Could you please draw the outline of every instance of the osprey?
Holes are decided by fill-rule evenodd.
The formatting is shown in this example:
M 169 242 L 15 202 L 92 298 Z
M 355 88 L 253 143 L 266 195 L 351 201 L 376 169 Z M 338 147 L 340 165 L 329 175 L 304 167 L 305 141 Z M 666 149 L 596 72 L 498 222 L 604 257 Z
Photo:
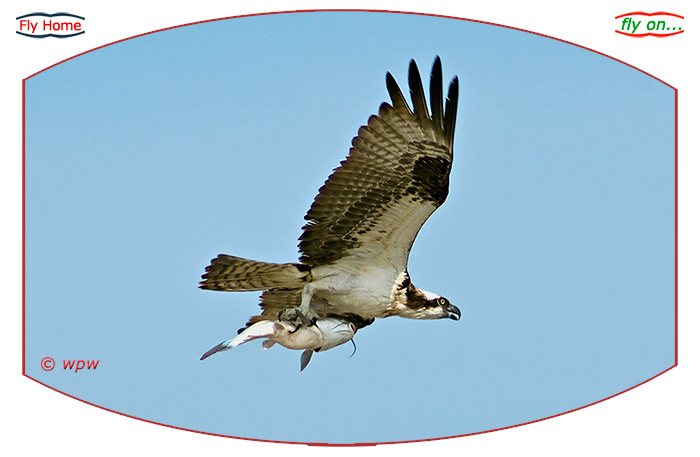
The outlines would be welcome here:
M 297 347 L 290 343 L 296 331 L 312 326 L 319 330 L 303 341 L 333 340 L 339 345 L 350 339 L 356 330 L 371 324 L 375 319 L 393 316 L 416 319 L 461 318 L 460 310 L 443 297 L 419 288 L 413 284 L 407 270 L 408 256 L 418 232 L 430 215 L 446 200 L 452 163 L 458 93 L 458 77 L 452 78 L 445 103 L 443 99 L 441 62 L 438 56 L 431 69 L 429 111 L 417 65 L 412 59 L 409 66 L 408 81 L 413 110 L 409 106 L 393 76 L 387 72 L 386 83 L 391 102 L 381 104 L 378 114 L 371 116 L 353 140 L 349 154 L 333 172 L 319 191 L 305 217 L 306 222 L 299 240 L 300 262 L 281 264 L 255 261 L 222 254 L 211 261 L 199 285 L 201 289 L 224 291 L 263 291 L 260 297 L 261 314 L 249 319 L 247 326 L 252 335 L 222 343 L 206 353 L 202 358 L 254 338 L 269 337 L 263 347 L 279 342 L 294 349 L 305 349 L 306 361 L 302 360 L 302 370 L 309 361 L 311 350 L 329 349 L 328 344 L 322 347 Z M 333 339 L 321 329 L 338 327 L 338 322 L 347 325 L 345 337 Z M 267 320 L 264 332 L 253 332 L 252 326 Z M 276 321 L 285 325 L 271 325 Z

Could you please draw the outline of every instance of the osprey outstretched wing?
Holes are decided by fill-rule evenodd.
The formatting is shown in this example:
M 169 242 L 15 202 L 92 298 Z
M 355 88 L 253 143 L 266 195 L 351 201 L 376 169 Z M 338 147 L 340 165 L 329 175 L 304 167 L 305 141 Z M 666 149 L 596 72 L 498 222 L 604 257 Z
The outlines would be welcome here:
M 382 103 L 378 114 L 370 117 L 367 125 L 360 128 L 357 136 L 353 139 L 350 153 L 321 188 L 305 218 L 308 221 L 300 238 L 301 262 L 312 266 L 340 262 L 350 259 L 384 265 L 399 271 L 405 270 L 410 249 L 420 228 L 428 218 L 447 198 L 452 160 L 458 90 L 458 82 L 455 77 L 450 86 L 446 106 L 443 112 L 442 76 L 441 65 L 439 58 L 434 63 L 430 84 L 430 115 L 427 106 L 420 75 L 415 61 L 411 61 L 409 69 L 409 88 L 414 110 L 410 110 L 393 76 L 387 72 L 386 81 L 392 104 Z
M 281 319 L 307 325 L 317 319 L 332 319 L 350 324 L 354 331 L 373 322 L 375 318 L 395 315 L 415 319 L 460 318 L 460 310 L 443 298 L 413 286 L 407 271 L 408 256 L 418 232 L 427 219 L 447 199 L 452 161 L 458 93 L 457 76 L 451 81 L 445 103 L 443 99 L 441 62 L 437 57 L 431 73 L 429 107 L 415 60 L 410 62 L 409 71 L 410 108 L 393 76 L 387 72 L 386 81 L 391 103 L 384 103 L 353 140 L 349 155 L 333 172 L 321 188 L 305 218 L 307 222 L 299 239 L 300 259 L 298 263 L 280 264 L 254 261 L 221 254 L 207 268 L 200 285 L 202 289 L 232 291 L 263 290 L 261 297 L 262 314 L 251 318 L 248 324 Z

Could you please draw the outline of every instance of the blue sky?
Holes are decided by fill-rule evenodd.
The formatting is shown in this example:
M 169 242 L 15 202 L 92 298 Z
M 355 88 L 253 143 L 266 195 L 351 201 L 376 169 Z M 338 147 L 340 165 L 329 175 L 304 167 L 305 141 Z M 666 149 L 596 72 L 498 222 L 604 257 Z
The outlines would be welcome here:
M 83 55 L 26 81 L 26 374 L 59 390 L 115 411 L 170 425 L 212 433 L 281 441 L 346 442 L 397 441 L 466 434 L 532 421 L 583 406 L 643 382 L 674 364 L 674 92 L 668 86 L 623 64 L 589 51 L 539 36 L 483 24 L 426 17 L 362 13 L 317 13 L 244 18 L 184 27 L 129 40 Z M 408 265 L 417 286 L 443 294 L 462 310 L 461 322 L 387 319 L 359 331 L 355 356 L 349 344 L 315 356 L 306 371 L 298 373 L 299 353 L 276 347 L 263 353 L 255 342 L 200 362 L 200 354 L 234 333 L 257 309 L 257 295 L 204 292 L 195 287 L 207 263 L 219 253 L 279 262 L 294 261 L 303 217 L 318 188 L 347 152 L 353 135 L 385 99 L 384 73 L 390 70 L 405 90 L 409 59 L 415 58 L 426 81 L 434 55 L 441 55 L 445 79 L 460 76 L 460 99 L 450 197 L 419 234 Z M 43 372 L 36 361 L 46 356 L 62 359 L 100 359 L 99 369 L 91 373 Z

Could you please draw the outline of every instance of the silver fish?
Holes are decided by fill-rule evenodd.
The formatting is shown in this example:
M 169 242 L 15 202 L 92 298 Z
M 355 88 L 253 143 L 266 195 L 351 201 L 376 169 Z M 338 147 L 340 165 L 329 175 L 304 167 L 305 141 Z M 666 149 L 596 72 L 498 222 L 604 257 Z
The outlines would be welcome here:
M 268 320 L 260 321 L 246 328 L 234 338 L 223 342 L 206 352 L 200 360 L 204 359 L 218 352 L 230 349 L 255 339 L 268 338 L 261 344 L 264 350 L 268 349 L 277 343 L 289 349 L 304 350 L 301 359 L 301 370 L 303 371 L 310 361 L 314 352 L 324 351 L 345 343 L 353 338 L 357 328 L 352 323 L 337 319 L 318 319 L 311 325 L 298 326 L 291 322 L 283 320 Z

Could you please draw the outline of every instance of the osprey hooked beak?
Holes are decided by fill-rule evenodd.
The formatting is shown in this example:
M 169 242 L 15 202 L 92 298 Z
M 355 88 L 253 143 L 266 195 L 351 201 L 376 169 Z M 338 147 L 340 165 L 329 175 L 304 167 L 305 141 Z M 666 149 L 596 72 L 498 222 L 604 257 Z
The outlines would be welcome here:
M 450 304 L 446 309 L 447 314 L 448 312 L 448 317 L 456 321 L 460 320 L 461 314 L 460 309 L 455 306 Z
M 455 306 L 451 304 L 448 300 L 443 297 L 438 298 L 438 303 L 442 306 L 444 311 L 447 314 L 443 317 L 448 317 L 453 320 L 457 321 L 460 320 L 461 315 L 461 311 Z

